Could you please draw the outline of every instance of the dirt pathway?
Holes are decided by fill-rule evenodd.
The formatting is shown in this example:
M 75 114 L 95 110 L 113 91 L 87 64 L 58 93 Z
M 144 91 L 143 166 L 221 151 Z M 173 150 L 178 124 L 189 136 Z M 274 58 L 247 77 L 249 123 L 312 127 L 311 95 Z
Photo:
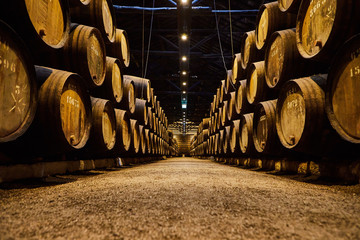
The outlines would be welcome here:
M 94 171 L 81 175 L 72 175 L 52 177 L 42 181 L 35 181 L 25 184 L 0 184 L 0 239 L 327 239 L 360 239 L 360 186 L 329 186 L 307 183 L 269 174 L 223 165 L 207 160 L 200 160 L 189 158 L 176 158 L 150 164 L 111 171 Z

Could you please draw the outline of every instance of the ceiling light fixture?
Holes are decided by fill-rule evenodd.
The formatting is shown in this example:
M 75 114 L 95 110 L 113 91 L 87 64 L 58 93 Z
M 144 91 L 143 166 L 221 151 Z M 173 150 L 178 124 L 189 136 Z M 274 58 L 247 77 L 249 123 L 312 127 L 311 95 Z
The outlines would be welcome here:
M 185 56 L 183 56 L 182 59 L 182 61 L 185 61 L 183 62 L 187 61 L 187 57 Z

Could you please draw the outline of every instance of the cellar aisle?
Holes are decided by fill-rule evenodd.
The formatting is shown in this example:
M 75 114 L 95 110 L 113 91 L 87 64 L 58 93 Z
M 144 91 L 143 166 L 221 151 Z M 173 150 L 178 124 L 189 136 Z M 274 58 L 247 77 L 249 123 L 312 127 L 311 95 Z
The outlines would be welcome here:
M 223 165 L 211 161 L 191 158 L 175 158 L 144 165 L 108 171 L 93 171 L 76 175 L 50 177 L 42 181 L 33 181 L 29 183 L 0 184 L 0 239 L 157 239 L 360 239 L 360 186 L 323 185 L 318 182 L 307 183 L 299 176 L 278 176 L 273 174 Z

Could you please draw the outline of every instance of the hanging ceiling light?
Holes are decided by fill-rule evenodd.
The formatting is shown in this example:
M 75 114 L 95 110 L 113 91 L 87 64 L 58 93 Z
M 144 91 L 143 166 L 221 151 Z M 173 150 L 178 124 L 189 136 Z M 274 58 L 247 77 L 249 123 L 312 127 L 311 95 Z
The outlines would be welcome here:
M 184 41 L 186 41 L 188 39 L 188 35 L 184 33 L 184 34 L 181 35 L 181 39 Z

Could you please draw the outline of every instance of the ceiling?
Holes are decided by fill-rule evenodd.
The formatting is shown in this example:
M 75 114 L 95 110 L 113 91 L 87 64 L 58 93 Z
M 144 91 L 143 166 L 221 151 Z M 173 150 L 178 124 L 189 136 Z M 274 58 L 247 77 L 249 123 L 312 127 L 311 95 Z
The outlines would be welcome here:
M 249 10 L 258 9 L 265 0 L 216 0 L 216 7 L 213 0 L 193 0 L 193 7 L 203 7 L 203 9 L 191 9 L 191 18 L 189 76 L 187 90 L 187 119 L 197 124 L 205 117 L 209 115 L 210 104 L 221 80 L 226 78 L 225 64 L 227 69 L 231 69 L 233 53 L 238 53 L 240 49 L 240 39 L 243 33 L 255 29 L 256 12 L 244 13 L 235 12 L 234 10 Z M 153 0 L 113 0 L 114 6 L 123 6 L 115 8 L 117 21 L 117 27 L 126 30 L 129 38 L 131 53 L 131 60 L 129 68 L 125 70 L 125 74 L 144 76 L 149 42 L 151 20 L 153 11 L 153 21 L 147 69 L 145 77 L 149 79 L 161 104 L 171 124 L 182 118 L 179 56 L 178 12 L 175 3 L 180 0 L 155 0 L 155 8 L 163 8 L 163 10 L 150 11 L 152 10 L 131 9 L 127 6 L 133 6 L 153 8 Z M 229 10 L 229 1 L 231 10 L 232 35 L 230 29 L 230 15 L 228 11 L 215 13 L 211 10 Z M 216 16 L 218 21 L 220 39 L 224 58 L 222 58 L 219 42 L 218 32 L 216 26 Z

